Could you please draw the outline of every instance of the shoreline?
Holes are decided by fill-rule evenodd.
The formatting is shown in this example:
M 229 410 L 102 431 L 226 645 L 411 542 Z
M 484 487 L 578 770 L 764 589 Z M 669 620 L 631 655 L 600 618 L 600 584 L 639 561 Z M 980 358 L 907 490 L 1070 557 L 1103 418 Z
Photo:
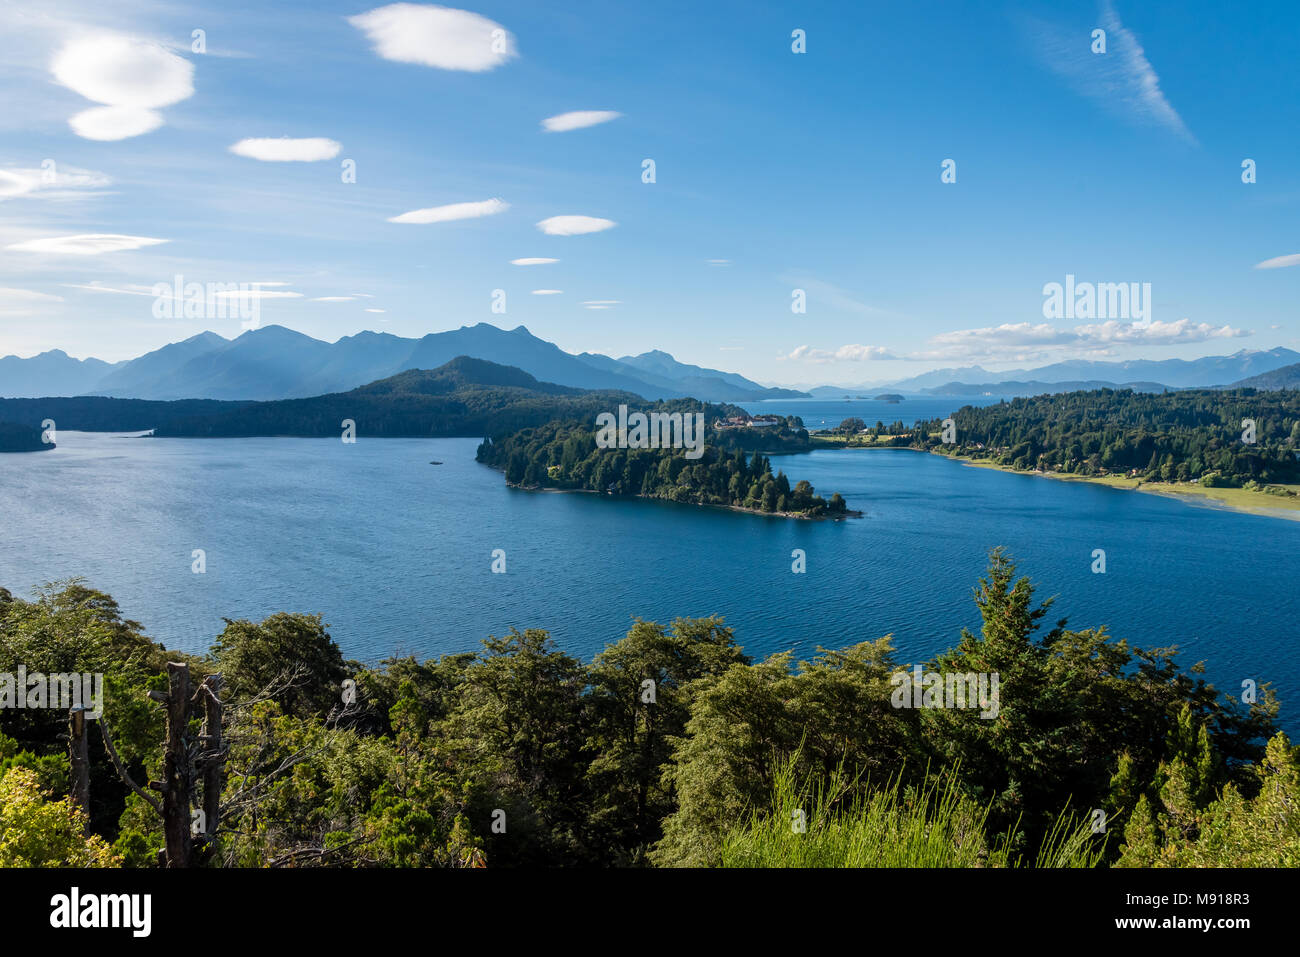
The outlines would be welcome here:
M 662 502 L 674 505 L 686 505 L 696 507 L 717 508 L 765 517 L 784 518 L 811 521 L 841 521 L 851 518 L 864 518 L 864 511 L 847 509 L 843 514 L 812 516 L 796 512 L 772 512 L 732 505 L 723 505 L 715 503 L 677 502 L 669 499 L 639 494 L 635 495 L 611 495 L 591 489 L 567 489 L 539 486 L 527 486 L 506 482 L 507 487 L 527 492 L 558 493 L 564 494 L 575 493 L 581 494 L 604 495 L 616 499 Z
M 1137 477 L 1119 476 L 1084 476 L 1067 473 L 1057 473 L 1015 469 L 988 461 L 971 459 L 963 456 L 945 456 L 966 466 L 994 470 L 1009 474 L 1046 478 L 1069 482 L 1080 482 L 1127 491 L 1137 491 L 1178 500 L 1188 504 L 1198 504 L 1211 509 L 1300 522 L 1300 497 L 1290 498 L 1236 488 L 1207 488 L 1194 483 L 1155 483 Z
M 1151 482 L 1140 478 L 1116 475 L 1100 476 L 1087 476 L 1065 473 L 1015 469 L 988 461 L 907 446 L 866 445 L 824 447 L 828 451 L 875 451 L 897 449 L 942 456 L 966 466 L 994 470 L 1007 474 L 1054 479 L 1067 482 L 1080 482 L 1127 491 L 1136 491 L 1165 497 L 1215 510 L 1295 521 L 1300 521 L 1300 496 L 1286 497 L 1238 488 L 1208 488 L 1195 483 L 1167 483 Z

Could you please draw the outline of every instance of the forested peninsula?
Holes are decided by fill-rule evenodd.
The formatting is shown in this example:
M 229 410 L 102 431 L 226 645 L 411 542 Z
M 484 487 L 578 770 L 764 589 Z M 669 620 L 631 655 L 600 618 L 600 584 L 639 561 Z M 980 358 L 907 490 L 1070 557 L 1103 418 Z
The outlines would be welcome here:
M 983 407 L 963 406 L 947 420 L 938 418 L 909 425 L 899 421 L 868 426 L 860 419 L 846 419 L 836 428 L 812 434 L 813 446 L 819 448 L 910 448 L 924 450 L 1006 470 L 1085 480 L 1123 488 L 1211 498 L 1236 509 L 1270 512 L 1300 508 L 1300 391 L 1186 390 L 1160 394 L 1104 389 L 1014 399 Z
M 805 480 L 792 484 L 782 471 L 773 474 L 769 458 L 757 451 L 748 456 L 743 445 L 761 441 L 765 448 L 779 443 L 783 437 L 793 445 L 806 445 L 807 433 L 788 420 L 778 429 L 713 430 L 700 458 L 691 459 L 684 448 L 600 448 L 593 423 L 571 420 L 554 422 L 481 443 L 476 456 L 479 461 L 502 470 L 509 485 L 527 489 L 582 490 L 621 496 L 659 499 L 675 502 L 729 507 L 755 512 L 810 519 L 857 517 L 837 491 L 826 500 Z
M 46 450 L 54 448 L 54 443 L 50 441 L 42 441 L 43 430 L 38 427 L 0 421 L 0 452 L 25 452 Z

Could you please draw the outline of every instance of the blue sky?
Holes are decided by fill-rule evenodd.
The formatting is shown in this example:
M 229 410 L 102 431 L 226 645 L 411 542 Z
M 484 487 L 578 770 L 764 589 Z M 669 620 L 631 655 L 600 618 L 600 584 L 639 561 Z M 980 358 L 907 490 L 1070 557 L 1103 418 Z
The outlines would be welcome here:
M 60 348 L 76 356 L 124 359 L 208 329 L 233 338 L 239 319 L 155 319 L 150 289 L 159 282 L 264 283 L 259 317 L 329 341 L 367 328 L 411 337 L 483 321 L 527 328 L 568 350 L 623 355 L 661 347 L 683 360 L 784 384 L 884 382 L 940 366 L 1028 367 L 1066 358 L 1186 358 L 1300 343 L 1300 154 L 1296 118 L 1300 13 L 1293 3 L 1253 3 L 1247 15 L 1225 2 L 798 4 L 746 3 L 477 3 L 467 9 L 364 3 L 69 3 L 0 5 L 0 355 Z M 1151 283 L 1147 318 L 1045 319 L 1044 286 L 1073 274 L 1078 281 Z M 574 215 L 616 224 L 581 235 L 549 235 L 538 223 Z M 595 125 L 548 133 L 541 122 L 579 110 L 620 114 Z M 313 160 L 267 161 L 267 144 L 231 148 L 242 140 L 332 140 L 278 146 Z M 808 311 L 792 313 L 792 289 L 805 290 Z M 956 183 L 940 182 L 943 160 L 956 161 Z M 1257 182 L 1242 183 L 1242 160 L 1255 160 Z M 791 51 L 793 30 L 806 31 L 806 53 Z M 1091 51 L 1096 28 L 1106 29 L 1106 53 Z M 491 312 L 495 289 L 505 290 L 505 315 Z M 641 182 L 645 158 L 654 159 L 656 182 Z M 343 161 L 355 161 L 356 183 L 343 183 Z M 193 30 L 203 29 L 206 53 L 192 51 Z M 554 264 L 512 265 L 519 258 L 558 259 Z

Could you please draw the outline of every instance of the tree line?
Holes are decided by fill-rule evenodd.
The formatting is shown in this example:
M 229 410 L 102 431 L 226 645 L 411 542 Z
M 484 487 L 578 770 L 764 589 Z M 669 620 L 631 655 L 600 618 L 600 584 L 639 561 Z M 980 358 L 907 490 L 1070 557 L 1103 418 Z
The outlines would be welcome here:
M 599 447 L 592 423 L 574 420 L 552 422 L 484 442 L 478 447 L 477 460 L 504 471 L 507 483 L 520 487 L 594 491 L 612 495 L 644 497 L 691 504 L 730 506 L 771 513 L 796 514 L 811 518 L 845 516 L 849 508 L 838 491 L 827 501 L 805 479 L 792 484 L 782 471 L 773 474 L 769 458 L 759 452 L 745 453 L 747 443 L 769 448 L 784 438 L 802 448 L 808 441 L 806 430 L 793 428 L 793 419 L 779 427 L 711 431 L 701 458 L 689 460 L 686 449 L 624 449 Z M 656 404 L 655 409 L 673 413 L 681 401 Z
M 28 601 L 0 589 L 0 672 L 103 672 L 107 686 L 102 716 L 84 748 L 84 786 L 73 800 L 66 711 L 0 708 L 0 866 L 657 866 L 809 864 L 1010 866 L 1014 864 L 1293 866 L 1300 862 L 1300 753 L 1274 726 L 1278 703 L 1266 684 L 1251 704 L 1220 694 L 1197 674 L 1180 671 L 1171 649 L 1140 649 L 1098 627 L 1067 628 L 1005 553 L 996 551 L 973 594 L 983 625 L 925 664 L 937 672 L 989 672 L 1001 675 L 999 715 L 989 721 L 971 709 L 895 707 L 893 677 L 903 670 L 888 636 L 796 661 L 788 651 L 753 659 L 719 617 L 636 623 L 588 663 L 559 650 L 544 630 L 529 629 L 483 640 L 481 650 L 427 659 L 395 656 L 370 667 L 345 659 L 318 615 L 278 613 L 260 622 L 229 620 L 206 655 L 183 655 L 150 641 L 109 596 L 76 581 L 44 586 Z M 193 857 L 163 826 L 181 792 L 208 816 L 195 829 Z M 790 827 L 792 808 L 807 819 L 806 830 Z
M 945 442 L 943 420 L 936 419 L 899 432 L 914 447 L 981 458 L 1016 469 L 1038 469 L 1084 475 L 1131 473 L 1153 482 L 1200 482 L 1206 485 L 1263 487 L 1271 483 L 1300 482 L 1300 391 L 1190 390 L 1157 394 L 1105 389 L 1094 391 L 1024 397 L 979 408 L 967 406 L 952 414 L 956 442 Z

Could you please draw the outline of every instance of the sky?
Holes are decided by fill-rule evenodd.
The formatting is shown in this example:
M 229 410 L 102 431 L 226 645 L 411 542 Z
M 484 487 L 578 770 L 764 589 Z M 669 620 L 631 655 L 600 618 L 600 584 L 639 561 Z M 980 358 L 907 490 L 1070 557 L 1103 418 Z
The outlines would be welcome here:
M 366 329 L 413 337 L 482 322 L 527 329 L 569 351 L 623 356 L 661 348 L 680 360 L 785 385 L 881 383 L 940 367 L 1030 368 L 1063 359 L 1189 358 L 1300 344 L 1300 123 L 1300 10 L 1294 2 L 1227 3 L 1198 0 L 1081 2 L 737 3 L 479 2 L 468 8 L 358 2 L 0 1 L 0 354 L 29 356 L 51 348 L 117 362 L 209 329 L 231 339 L 242 332 L 239 315 L 160 316 L 158 284 L 223 283 L 266 324 L 277 323 L 329 342 Z M 1144 309 L 1049 316 L 1047 289 L 1071 283 L 1137 283 Z

